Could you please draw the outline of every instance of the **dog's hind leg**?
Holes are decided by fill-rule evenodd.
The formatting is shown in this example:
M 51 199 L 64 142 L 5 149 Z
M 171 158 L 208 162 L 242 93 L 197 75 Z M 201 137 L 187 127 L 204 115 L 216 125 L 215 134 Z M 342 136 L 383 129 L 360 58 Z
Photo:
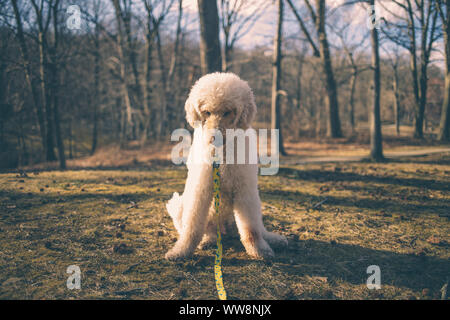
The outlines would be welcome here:
M 176 191 L 166 205 L 166 208 L 169 214 L 173 221 L 175 227 L 179 235 L 180 234 L 181 234 L 182 229 L 181 225 L 182 221 L 182 196 L 180 196 Z

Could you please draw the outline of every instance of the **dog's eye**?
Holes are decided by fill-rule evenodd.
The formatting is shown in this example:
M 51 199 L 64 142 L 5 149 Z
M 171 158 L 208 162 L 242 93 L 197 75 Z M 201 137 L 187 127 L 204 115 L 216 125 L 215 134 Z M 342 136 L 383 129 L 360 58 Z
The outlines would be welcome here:
M 208 111 L 205 112 L 206 116 L 208 116 L 208 117 L 212 114 Z
M 222 115 L 225 117 L 229 115 L 230 115 L 231 112 L 229 111 L 226 112 Z

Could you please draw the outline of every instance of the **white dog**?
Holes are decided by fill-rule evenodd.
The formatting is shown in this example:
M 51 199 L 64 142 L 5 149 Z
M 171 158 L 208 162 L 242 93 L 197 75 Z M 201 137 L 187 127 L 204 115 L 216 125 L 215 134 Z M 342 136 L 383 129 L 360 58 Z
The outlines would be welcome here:
M 169 213 L 179 234 L 176 244 L 165 256 L 169 260 L 181 259 L 192 255 L 197 245 L 201 248 L 216 241 L 217 228 L 213 197 L 212 164 L 208 163 L 199 163 L 192 161 L 195 155 L 207 153 L 211 150 L 211 136 L 205 135 L 201 136 L 194 133 L 194 138 L 187 162 L 188 174 L 183 195 L 175 193 L 166 206 Z M 226 233 L 225 224 L 230 224 L 235 220 L 243 245 L 250 256 L 257 258 L 272 258 L 274 254 L 269 244 L 287 246 L 287 241 L 284 236 L 269 232 L 265 228 L 262 221 L 261 204 L 257 184 L 258 164 L 228 164 L 220 164 L 220 224 L 222 233 Z M 234 74 L 230 73 L 213 73 L 204 76 L 196 82 L 191 91 L 185 105 L 186 119 L 191 126 L 197 126 L 196 130 L 216 129 L 221 131 L 225 138 L 225 129 L 248 129 L 256 112 L 253 94 L 247 83 Z

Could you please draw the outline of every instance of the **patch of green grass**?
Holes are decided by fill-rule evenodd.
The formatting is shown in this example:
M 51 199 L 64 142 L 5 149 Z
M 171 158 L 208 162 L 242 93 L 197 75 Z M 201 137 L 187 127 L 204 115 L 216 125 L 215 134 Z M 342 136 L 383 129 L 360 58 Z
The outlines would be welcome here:
M 411 162 L 328 164 L 317 164 L 283 167 L 277 176 L 263 176 L 259 179 L 265 224 L 268 229 L 286 235 L 290 241 L 288 249 L 276 250 L 276 258 L 271 262 L 249 259 L 238 239 L 225 237 L 223 266 L 224 284 L 230 299 L 435 299 L 441 296 L 440 290 L 450 277 L 450 190 L 450 156 L 415 157 Z M 147 299 L 217 299 L 213 269 L 215 249 L 197 250 L 193 258 L 175 263 L 166 261 L 163 256 L 176 240 L 176 232 L 164 206 L 174 191 L 182 192 L 186 175 L 185 168 L 168 167 L 157 171 L 131 170 L 48 171 L 23 177 L 14 173 L 0 174 L 0 299 L 84 299 L 88 298 Z M 368 265 L 378 265 L 381 269 L 382 290 L 367 290 Z M 78 265 L 82 271 L 81 290 L 67 290 L 68 265 Z

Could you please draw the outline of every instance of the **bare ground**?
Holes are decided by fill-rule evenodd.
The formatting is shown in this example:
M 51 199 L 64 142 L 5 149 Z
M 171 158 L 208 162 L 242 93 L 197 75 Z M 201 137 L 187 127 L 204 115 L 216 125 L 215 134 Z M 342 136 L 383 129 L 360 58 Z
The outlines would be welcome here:
M 249 259 L 237 238 L 224 238 L 224 257 L 223 264 L 224 284 L 231 299 L 439 299 L 442 294 L 441 290 L 450 278 L 450 154 L 409 158 L 382 163 L 319 163 L 283 166 L 278 175 L 259 177 L 265 225 L 270 230 L 285 234 L 289 240 L 289 248 L 276 251 L 276 258 L 270 262 Z M 216 299 L 213 275 L 214 249 L 198 251 L 192 259 L 177 263 L 164 261 L 164 253 L 174 244 L 176 233 L 164 206 L 174 191 L 182 192 L 187 170 L 156 160 L 143 164 L 138 160 L 115 169 L 45 171 L 0 174 L 0 299 L 77 299 L 81 298 L 154 299 Z M 66 285 L 66 267 L 78 264 L 82 273 L 82 290 L 67 290 Z M 368 265 L 378 265 L 381 270 L 382 290 L 369 290 L 366 286 Z

